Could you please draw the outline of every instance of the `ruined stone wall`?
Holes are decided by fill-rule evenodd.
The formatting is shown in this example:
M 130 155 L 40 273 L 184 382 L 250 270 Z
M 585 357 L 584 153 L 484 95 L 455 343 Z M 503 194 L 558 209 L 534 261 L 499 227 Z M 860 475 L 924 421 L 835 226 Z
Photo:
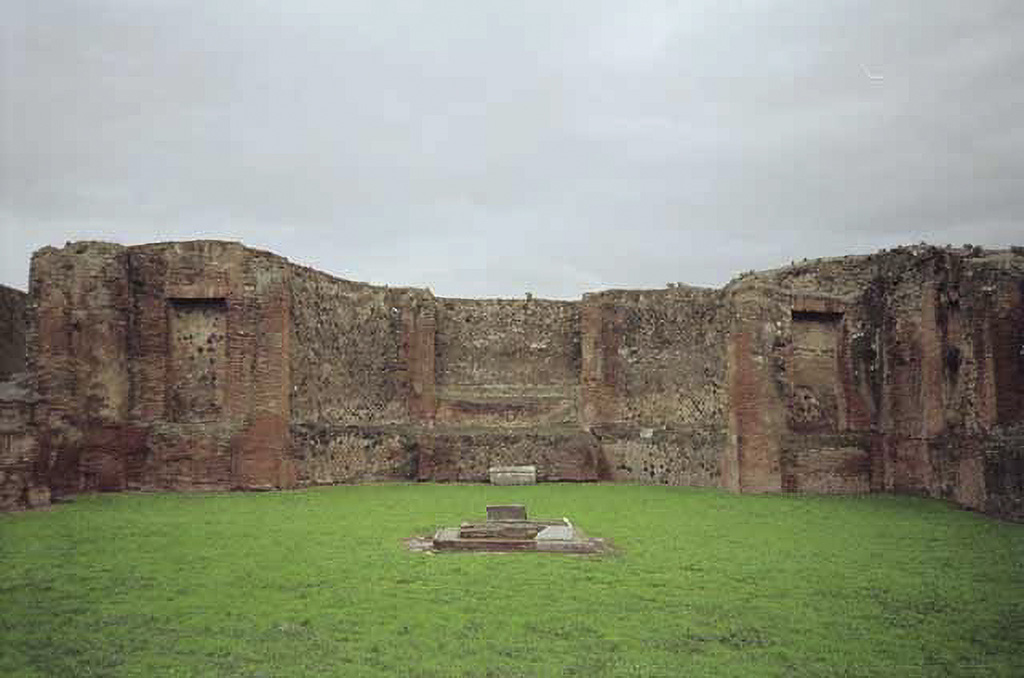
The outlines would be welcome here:
M 324 423 L 336 425 L 409 423 L 416 416 L 409 406 L 409 399 L 414 396 L 415 356 L 410 354 L 409 334 L 417 323 L 424 325 L 419 334 L 430 335 L 433 298 L 428 291 L 385 288 L 342 280 L 307 268 L 293 267 L 291 286 L 292 320 L 291 328 L 292 344 L 291 357 L 292 375 L 291 416 L 294 423 Z
M 803 491 L 860 492 L 870 484 L 874 425 L 880 396 L 879 370 L 875 359 L 878 349 L 881 300 L 889 287 L 878 278 L 879 254 L 815 260 L 776 270 L 741 275 L 724 288 L 734 308 L 729 335 L 730 442 L 723 460 L 723 485 L 737 491 Z
M 443 425 L 461 425 L 540 426 L 576 423 L 580 357 L 579 307 L 577 303 L 531 299 L 470 300 L 465 299 L 439 299 L 437 306 L 436 368 L 437 372 L 437 423 Z
M 741 278 L 726 288 L 737 308 L 730 337 L 731 445 L 724 466 L 734 469 L 725 484 L 737 490 L 855 492 L 871 490 L 926 494 L 1010 517 L 1019 516 L 1023 484 L 1017 448 L 1021 421 L 1020 391 L 1024 376 L 1024 326 L 1021 308 L 1024 255 L 921 247 L 899 249 L 870 256 L 818 261 Z
M 593 436 L 581 431 L 578 419 L 579 347 L 578 303 L 540 300 L 484 300 L 436 299 L 426 291 L 389 289 L 342 281 L 304 268 L 293 273 L 292 412 L 292 455 L 300 483 L 356 482 L 363 480 L 409 479 L 486 482 L 490 466 L 498 464 L 536 464 L 543 480 L 593 480 L 601 473 L 600 451 Z
M 782 489 L 781 442 L 786 432 L 785 393 L 785 356 L 781 339 L 789 315 L 785 295 L 774 289 L 746 285 L 729 291 L 729 302 L 733 310 L 731 325 L 727 335 L 727 364 L 726 381 L 729 397 L 728 441 L 723 453 L 722 466 L 722 486 L 735 491 L 778 491 Z
M 438 481 L 486 482 L 489 478 L 488 469 L 492 466 L 536 465 L 539 482 L 566 481 L 590 481 L 609 477 L 600 446 L 594 436 L 576 428 L 542 427 L 446 427 L 433 430 L 423 442 L 420 478 Z
M 289 318 L 288 267 L 285 259 L 230 243 L 204 241 L 126 247 L 102 243 L 76 243 L 60 249 L 43 248 L 32 261 L 31 286 L 35 307 L 30 325 L 30 366 L 41 404 L 39 410 L 41 454 L 46 457 L 51 488 L 58 494 L 91 490 L 168 488 L 181 489 L 288 486 L 291 474 L 286 462 L 289 385 L 287 350 Z
M 93 487 L 116 488 L 124 487 L 124 460 L 128 455 L 118 431 L 125 425 L 129 407 L 128 325 L 131 306 L 126 247 L 101 243 L 78 243 L 59 248 L 44 248 L 34 254 L 30 275 L 30 292 L 34 311 L 30 313 L 28 363 L 40 404 L 35 415 L 40 429 L 39 450 L 47 465 L 50 487 L 56 495 Z
M 26 342 L 28 294 L 19 290 L 0 285 L 0 381 L 7 379 L 13 375 L 24 371 L 26 366 Z
M 602 292 L 585 296 L 582 305 L 582 419 L 599 438 L 612 479 L 685 485 L 717 485 L 720 481 L 722 451 L 727 441 L 727 394 L 724 387 L 726 366 L 725 342 L 729 313 L 719 290 L 674 286 L 664 290 Z
M 596 438 L 580 429 L 578 409 L 580 368 L 579 303 L 528 298 L 483 300 L 437 299 L 436 370 L 436 427 L 422 442 L 419 475 L 421 479 L 486 482 L 488 466 L 533 464 L 538 467 L 538 477 L 544 480 L 596 480 L 603 470 Z
M 297 265 L 292 271 L 291 288 L 292 309 L 291 340 L 291 454 L 301 485 L 388 479 L 415 479 L 418 462 L 417 428 L 432 419 L 434 406 L 434 298 L 427 290 L 378 287 L 344 280 Z
M 50 493 L 44 459 L 40 453 L 39 444 L 39 431 L 36 419 L 38 397 L 31 389 L 25 374 L 16 379 L 0 382 L 0 511 L 47 506 L 50 502 Z
M 1024 485 L 1020 464 L 1020 448 L 1014 446 L 1024 429 L 1021 393 L 1024 383 L 1024 256 L 1008 253 L 988 254 L 979 251 L 953 252 L 926 249 L 901 277 L 884 316 L 884 384 L 881 428 L 883 432 L 881 489 L 949 498 L 978 509 L 1021 517 Z
M 0 511 L 27 508 L 49 504 L 49 490 L 45 469 L 40 467 L 39 432 L 36 419 L 38 399 L 26 369 L 26 344 L 30 299 L 29 294 L 0 285 Z
M 996 515 L 1024 519 L 1024 253 L 921 247 L 810 262 L 740 277 L 720 291 L 673 285 L 663 290 L 601 292 L 578 301 L 441 299 L 424 290 L 381 287 L 341 280 L 236 243 L 200 241 L 130 247 L 88 242 L 41 250 L 33 257 L 26 331 L 28 377 L 0 393 L 0 509 L 40 504 L 49 488 L 57 495 L 89 490 L 263 488 L 374 480 L 485 481 L 491 464 L 536 464 L 541 480 L 611 480 L 689 485 L 719 485 L 742 492 L 904 492 L 946 498 Z
M 142 485 L 198 487 L 274 487 L 290 485 L 293 472 L 284 459 L 287 450 L 290 385 L 288 354 L 290 318 L 290 265 L 283 258 L 230 243 L 198 242 L 130 248 L 130 278 L 133 298 L 131 360 L 133 395 L 132 423 L 153 425 L 140 474 L 127 480 Z
M 885 307 L 894 287 L 883 271 L 902 268 L 901 254 L 820 260 L 773 271 L 742 276 L 725 288 L 735 308 L 729 342 L 729 387 L 732 397 L 730 424 L 731 437 L 723 467 L 730 469 L 724 485 L 738 491 L 764 491 L 863 492 L 873 487 L 882 468 L 873 453 L 880 444 L 883 370 L 881 361 Z

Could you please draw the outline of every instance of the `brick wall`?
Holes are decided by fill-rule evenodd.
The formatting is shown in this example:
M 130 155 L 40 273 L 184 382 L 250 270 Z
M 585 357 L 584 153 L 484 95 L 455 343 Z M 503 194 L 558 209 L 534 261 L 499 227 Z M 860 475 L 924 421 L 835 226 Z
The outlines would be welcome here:
M 574 424 L 578 421 L 577 404 L 580 356 L 579 308 L 577 303 L 530 299 L 477 300 L 439 299 L 437 305 L 436 369 L 437 379 L 437 423 L 447 425 L 508 426 L 512 427 Z
M 426 290 L 386 288 L 347 281 L 297 265 L 291 272 L 291 394 L 290 419 L 292 443 L 290 453 L 300 485 L 370 480 L 415 478 L 418 464 L 417 428 L 430 422 L 434 408 L 434 297 Z
M 0 510 L 4 511 L 45 506 L 50 503 L 50 493 L 47 477 L 46 460 L 40 451 L 39 431 L 36 418 L 38 397 L 31 389 L 27 380 L 23 377 L 0 383 Z
M 44 427 L 43 452 L 49 460 L 49 482 L 55 492 L 163 488 L 177 489 L 288 486 L 291 473 L 286 461 L 289 385 L 287 351 L 289 319 L 288 266 L 284 259 L 232 243 L 202 241 L 126 247 L 104 243 L 76 243 L 60 249 L 44 248 L 32 258 L 31 283 L 35 307 L 30 326 L 30 366 L 41 401 L 39 417 Z
M 725 454 L 726 486 L 740 489 L 840 492 L 891 491 L 947 498 L 970 507 L 1009 516 L 1019 515 L 1020 489 L 1019 457 L 1013 446 L 1022 423 L 1021 392 L 1024 376 L 1023 255 L 1007 252 L 985 252 L 975 248 L 945 249 L 921 246 L 867 256 L 811 262 L 780 270 L 745 276 L 728 286 L 736 307 L 730 339 L 731 432 L 733 444 Z
M 94 490 L 263 488 L 373 480 L 484 481 L 491 464 L 537 464 L 541 480 L 592 480 L 722 486 L 736 491 L 907 492 L 941 497 L 984 511 L 1019 519 L 1024 496 L 1020 441 L 1024 418 L 1024 254 L 966 249 L 902 248 L 874 255 L 822 260 L 741 276 L 720 291 L 687 287 L 588 294 L 580 301 L 442 299 L 425 290 L 381 287 L 342 280 L 235 243 L 200 241 L 127 247 L 90 241 L 40 250 L 33 258 L 25 328 L 28 376 L 0 400 L 0 506 L 9 508 L 42 502 L 47 487 L 57 494 Z
M 19 290 L 0 285 L 0 381 L 7 379 L 13 375 L 24 371 L 26 364 L 26 342 L 28 294 Z
M 725 385 L 728 309 L 721 291 L 675 285 L 665 290 L 611 291 L 586 295 L 582 302 L 581 410 L 584 423 L 599 437 L 611 477 L 623 481 L 695 485 L 718 485 L 721 473 L 720 457 L 726 444 L 727 416 L 727 393 Z

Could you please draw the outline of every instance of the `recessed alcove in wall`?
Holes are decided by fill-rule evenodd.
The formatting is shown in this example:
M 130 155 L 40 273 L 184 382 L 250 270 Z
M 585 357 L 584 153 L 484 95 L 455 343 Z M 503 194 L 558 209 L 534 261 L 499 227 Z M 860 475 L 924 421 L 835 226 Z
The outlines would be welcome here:
M 228 369 L 227 348 L 227 304 L 225 298 L 203 298 L 199 299 L 168 299 L 168 320 L 167 407 L 171 420 L 179 422 L 201 422 L 219 419 L 224 409 Z
M 791 355 L 787 369 L 790 378 L 791 392 L 788 410 L 788 423 L 790 430 L 796 432 L 817 433 L 834 432 L 838 430 L 839 410 L 839 390 L 838 365 L 839 339 L 843 313 L 834 312 L 792 310 L 792 342 Z
M 1019 282 L 1015 285 L 1002 284 L 996 298 L 1000 311 L 990 320 L 991 351 L 994 364 L 993 372 L 996 385 L 996 408 L 997 420 L 1000 425 L 1009 426 L 1024 423 L 1024 282 Z

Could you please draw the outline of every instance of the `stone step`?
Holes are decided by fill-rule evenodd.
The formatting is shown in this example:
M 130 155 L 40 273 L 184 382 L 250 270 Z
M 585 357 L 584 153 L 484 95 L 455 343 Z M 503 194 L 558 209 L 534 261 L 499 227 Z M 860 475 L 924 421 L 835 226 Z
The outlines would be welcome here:
M 507 520 L 516 521 L 527 521 L 527 515 L 525 505 L 519 504 L 507 504 L 505 505 L 489 505 L 486 507 L 487 521 L 494 521 Z
M 498 522 L 474 523 L 462 523 L 459 530 L 459 537 L 465 539 L 494 538 L 533 539 L 541 532 L 550 527 L 564 526 L 563 522 L 511 521 L 496 521 Z

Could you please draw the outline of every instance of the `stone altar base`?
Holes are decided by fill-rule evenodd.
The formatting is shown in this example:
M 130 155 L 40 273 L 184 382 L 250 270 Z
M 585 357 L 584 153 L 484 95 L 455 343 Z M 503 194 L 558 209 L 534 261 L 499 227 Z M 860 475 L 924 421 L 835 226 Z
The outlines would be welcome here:
M 581 554 L 604 552 L 608 550 L 604 540 L 585 537 L 567 518 L 557 521 L 530 521 L 525 519 L 525 507 L 516 505 L 514 510 L 510 507 L 488 507 L 488 515 L 514 515 L 515 517 L 494 520 L 490 519 L 483 523 L 465 522 L 458 527 L 441 528 L 435 534 L 432 541 L 433 549 L 437 551 L 464 552 L 474 551 L 489 552 L 539 552 Z

